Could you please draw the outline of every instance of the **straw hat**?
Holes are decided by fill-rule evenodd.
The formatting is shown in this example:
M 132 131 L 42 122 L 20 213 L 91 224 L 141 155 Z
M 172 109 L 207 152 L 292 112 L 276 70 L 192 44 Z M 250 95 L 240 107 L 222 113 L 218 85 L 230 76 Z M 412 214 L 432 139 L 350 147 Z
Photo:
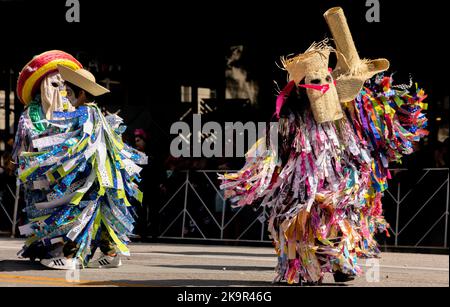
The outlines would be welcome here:
M 361 90 L 365 82 L 375 75 L 388 69 L 390 64 L 388 60 L 383 58 L 374 60 L 361 60 L 356 49 L 354 42 L 343 11 L 341 7 L 335 7 L 325 11 L 324 16 L 331 31 L 336 45 L 338 61 L 335 69 L 333 75 L 337 81 L 337 91 L 341 102 L 347 102 L 353 100 Z
M 51 50 L 38 55 L 25 65 L 19 74 L 16 91 L 19 99 L 23 104 L 28 105 L 32 100 L 37 92 L 40 88 L 41 81 L 49 74 L 57 71 L 57 65 L 67 66 L 73 69 L 79 69 L 83 67 L 74 57 L 67 53 L 59 50 Z
M 341 119 L 343 114 L 333 78 L 330 74 L 328 67 L 330 53 L 332 49 L 327 44 L 327 40 L 314 44 L 304 53 L 289 59 L 282 59 L 284 67 L 288 72 L 290 80 L 292 80 L 299 86 L 307 87 L 306 92 L 308 96 L 314 117 L 317 123 L 323 123 Z M 305 78 L 305 84 L 298 84 Z M 315 89 L 312 87 L 319 87 Z
M 324 48 L 318 44 L 314 44 L 304 53 L 296 56 L 286 60 L 283 60 L 283 64 L 286 70 L 288 71 L 290 80 L 294 80 L 296 84 L 299 84 L 306 76 L 309 73 L 316 70 L 321 67 L 328 67 L 329 58 L 330 52 L 330 48 Z
M 75 70 L 62 65 L 58 65 L 58 70 L 64 80 L 73 84 L 86 91 L 94 96 L 99 96 L 110 92 L 109 90 L 102 86 L 96 83 L 96 80 L 93 74 L 88 71 L 84 69 L 79 69 Z

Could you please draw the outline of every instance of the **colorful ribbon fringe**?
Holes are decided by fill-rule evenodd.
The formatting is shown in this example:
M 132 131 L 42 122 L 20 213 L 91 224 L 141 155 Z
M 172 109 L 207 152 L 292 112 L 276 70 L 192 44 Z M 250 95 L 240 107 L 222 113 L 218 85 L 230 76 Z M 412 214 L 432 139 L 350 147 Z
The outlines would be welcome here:
M 129 241 L 126 235 L 133 231 L 134 220 L 130 211 L 131 197 L 142 202 L 142 193 L 135 182 L 141 169 L 137 164 L 147 164 L 146 156 L 123 143 L 119 134 L 123 132 L 122 119 L 116 115 L 104 116 L 95 103 L 80 107 L 74 112 L 54 112 L 54 120 L 45 120 L 37 98 L 21 116 L 15 142 L 14 156 L 19 165 L 18 176 L 23 184 L 26 204 L 25 210 L 30 222 L 20 228 L 22 234 L 28 237 L 22 253 L 22 257 L 37 258 L 60 256 L 60 243 L 73 242 L 79 247 L 76 256 L 86 263 L 91 255 L 91 249 L 97 245 L 103 232 L 106 232 L 122 254 L 129 255 L 126 245 Z
M 256 204 L 270 208 L 269 228 L 278 256 L 275 281 L 285 281 L 291 284 L 301 282 L 320 282 L 326 272 L 341 272 L 351 275 L 361 274 L 356 257 L 378 257 L 379 251 L 374 235 L 378 232 L 387 232 L 388 226 L 382 215 L 381 197 L 387 186 L 389 161 L 400 161 L 401 157 L 413 151 L 412 145 L 427 134 L 426 127 L 427 120 L 422 112 L 426 107 L 422 100 L 426 97 L 421 89 L 412 94 L 405 90 L 399 91 L 392 87 L 392 77 L 377 76 L 368 82 L 357 98 L 345 106 L 346 116 L 341 120 L 320 124 L 316 123 L 309 109 L 289 112 L 287 116 L 279 119 L 280 149 L 266 148 L 264 138 L 258 141 L 250 151 L 263 153 L 256 157 L 248 155 L 245 166 L 239 172 L 220 176 L 225 195 L 236 206 L 252 205 Z M 294 90 L 295 84 L 291 81 L 277 98 L 276 113 L 278 117 L 287 99 L 296 99 L 295 104 L 305 104 Z

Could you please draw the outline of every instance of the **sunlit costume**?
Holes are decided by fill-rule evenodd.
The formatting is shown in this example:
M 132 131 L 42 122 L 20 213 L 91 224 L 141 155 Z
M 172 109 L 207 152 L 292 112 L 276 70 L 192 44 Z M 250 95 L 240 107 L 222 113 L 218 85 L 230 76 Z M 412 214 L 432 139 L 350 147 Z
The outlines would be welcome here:
M 426 97 L 421 89 L 409 91 L 406 86 L 395 87 L 392 83 L 392 77 L 381 73 L 389 68 L 389 62 L 384 59 L 360 61 L 341 8 L 332 8 L 324 15 L 330 27 L 337 49 L 330 47 L 326 41 L 311 46 L 305 53 L 283 60 L 284 67 L 288 72 L 290 81 L 280 93 L 276 105 L 276 114 L 278 118 L 278 149 L 268 137 L 259 140 L 249 151 L 245 166 L 238 173 L 221 175 L 222 185 L 226 195 L 236 206 L 259 205 L 268 207 L 270 212 L 268 229 L 278 255 L 275 282 L 300 283 L 321 283 L 325 273 L 334 273 L 335 281 L 348 281 L 362 272 L 356 257 L 378 257 L 380 252 L 373 236 L 379 232 L 388 232 L 389 226 L 383 217 L 381 199 L 389 178 L 388 162 L 399 161 L 403 155 L 411 153 L 413 144 L 427 134 L 426 128 L 427 120 L 422 112 L 427 107 L 422 101 Z M 334 71 L 328 68 L 328 58 L 331 51 L 336 52 L 339 61 Z
M 29 222 L 20 227 L 21 234 L 27 236 L 25 246 L 20 253 L 22 257 L 34 259 L 60 259 L 54 262 L 53 267 L 67 269 L 76 263 L 86 265 L 102 240 L 110 240 L 121 255 L 129 255 L 127 234 L 132 233 L 134 220 L 130 208 L 131 198 L 142 200 L 142 194 L 137 188 L 136 183 L 140 169 L 136 164 L 146 164 L 147 157 L 122 142 L 121 135 L 126 128 L 121 125 L 122 119 L 116 115 L 104 116 L 95 103 L 73 107 L 67 97 L 68 89 L 58 69 L 58 64 L 73 71 L 81 70 L 82 65 L 70 55 L 64 52 L 55 50 L 38 55 L 23 68 L 18 79 L 17 94 L 26 107 L 20 119 L 16 136 L 14 155 L 18 164 L 18 176 L 24 188 L 25 210 Z M 71 246 L 71 266 L 58 265 L 65 255 L 68 246 Z

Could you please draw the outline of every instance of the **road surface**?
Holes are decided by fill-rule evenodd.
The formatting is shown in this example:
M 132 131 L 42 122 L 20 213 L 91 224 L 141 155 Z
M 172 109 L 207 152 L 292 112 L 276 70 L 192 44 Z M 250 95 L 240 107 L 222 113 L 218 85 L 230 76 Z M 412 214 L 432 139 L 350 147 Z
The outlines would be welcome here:
M 248 247 L 133 243 L 130 247 L 133 257 L 123 259 L 123 266 L 116 269 L 85 269 L 78 272 L 57 271 L 47 269 L 38 263 L 33 263 L 28 260 L 18 258 L 16 254 L 21 248 L 23 241 L 4 238 L 0 238 L 0 286 L 65 286 L 69 287 L 112 286 L 136 287 L 185 286 L 248 286 L 265 287 L 278 286 L 272 284 L 276 259 L 272 248 L 260 247 Z M 408 286 L 428 287 L 432 286 L 449 287 L 449 255 L 443 255 L 384 253 L 379 263 L 378 281 L 374 270 L 375 266 L 361 259 L 362 268 L 366 271 L 370 269 L 371 274 L 366 274 L 344 285 L 349 286 L 379 287 Z M 323 286 L 337 286 L 329 273 L 325 278 Z

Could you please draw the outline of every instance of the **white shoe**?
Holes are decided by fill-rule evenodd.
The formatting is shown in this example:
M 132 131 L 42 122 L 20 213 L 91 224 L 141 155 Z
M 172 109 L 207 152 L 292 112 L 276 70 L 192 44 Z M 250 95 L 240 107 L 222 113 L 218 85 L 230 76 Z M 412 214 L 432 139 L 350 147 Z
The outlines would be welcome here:
M 92 261 L 88 263 L 88 268 L 117 268 L 121 266 L 122 264 L 119 254 L 115 256 L 109 256 L 104 254 L 99 258 L 97 259 Z
M 78 262 L 77 259 L 72 258 L 58 257 L 57 258 L 45 259 L 41 259 L 41 264 L 49 268 L 63 270 L 74 270 L 78 268 L 79 268 Z

